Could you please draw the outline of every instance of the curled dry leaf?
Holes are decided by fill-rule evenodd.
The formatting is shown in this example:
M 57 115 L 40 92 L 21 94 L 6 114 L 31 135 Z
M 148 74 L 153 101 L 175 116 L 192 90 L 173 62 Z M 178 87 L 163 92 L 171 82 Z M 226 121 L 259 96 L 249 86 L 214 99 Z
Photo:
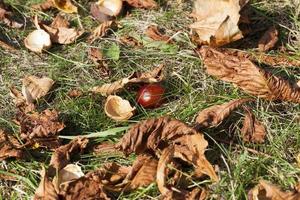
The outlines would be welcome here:
M 58 200 L 60 199 L 57 192 L 56 191 L 53 184 L 52 183 L 49 179 L 48 175 L 44 167 L 41 172 L 41 180 L 39 185 L 38 188 L 37 188 L 33 199 L 36 200 Z
M 84 176 L 84 174 L 79 166 L 74 164 L 67 164 L 63 169 L 59 170 L 58 174 L 53 179 L 52 183 L 54 186 L 58 194 L 60 190 L 62 190 L 65 185 L 72 181 L 79 179 L 79 178 Z
M 22 89 L 22 93 L 28 103 L 32 103 L 36 100 L 44 96 L 48 93 L 52 86 L 53 86 L 54 82 L 53 80 L 47 77 L 44 77 L 40 78 L 35 76 L 29 75 L 31 76 L 27 76 L 22 80 L 23 84 Z
M 258 43 L 258 50 L 262 52 L 267 51 L 273 48 L 276 44 L 278 40 L 278 30 L 273 26 L 269 28 L 260 39 Z
M 50 36 L 52 42 L 60 44 L 68 44 L 72 43 L 84 33 L 84 31 L 82 30 L 78 30 L 75 28 L 69 28 L 69 22 L 61 16 L 59 15 L 58 14 L 50 26 L 44 25 L 46 24 L 41 24 L 41 26 Z
M 130 84 L 137 83 L 155 83 L 160 82 L 162 81 L 164 77 L 163 70 L 164 66 L 163 65 L 159 65 L 159 66 L 155 68 L 151 71 L 142 73 L 143 72 L 135 72 L 131 75 L 129 77 L 125 78 L 122 79 L 109 84 L 105 84 L 101 86 L 97 86 L 93 88 L 92 89 L 91 91 L 95 93 L 99 93 L 104 96 L 110 95 L 118 92 Z
M 21 92 L 17 90 L 13 85 L 11 88 L 10 86 L 10 95 L 13 99 L 13 103 L 14 102 L 16 107 L 22 112 L 27 113 L 33 111 L 34 111 L 35 107 L 33 103 L 29 103 L 27 102 L 25 97 L 23 96 Z
M 158 27 L 159 26 L 152 25 L 150 26 L 149 26 L 146 30 L 145 34 L 152 39 L 156 41 L 164 41 L 169 42 L 171 41 L 170 37 L 163 34 L 161 32 Z
M 113 21 L 106 21 L 102 23 L 92 31 L 90 36 L 88 37 L 88 41 L 90 44 L 94 42 L 97 39 L 102 37 L 106 35 L 108 31 L 112 26 L 113 25 Z
M 54 7 L 55 7 L 53 0 L 48 0 L 44 1 L 44 2 L 32 5 L 31 7 L 37 10 L 44 11 L 46 11 Z
M 56 8 L 57 8 L 62 11 L 66 13 L 77 13 L 78 10 L 77 7 L 72 4 L 71 0 L 52 0 Z
M 224 81 L 230 82 L 234 84 L 248 93 L 263 98 L 270 100 L 279 100 L 288 101 L 296 103 L 300 103 L 300 88 L 295 88 L 287 81 L 282 78 L 277 77 L 253 64 L 249 59 L 236 57 L 234 56 L 229 56 L 209 47 L 201 47 L 200 53 L 204 61 L 207 73 L 216 77 Z
M 57 136 L 60 131 L 65 127 L 63 123 L 59 121 L 58 116 L 58 112 L 55 110 L 49 110 L 47 109 L 40 113 L 36 112 L 29 113 L 19 112 L 16 116 L 16 122 L 20 125 L 21 137 L 23 139 L 28 143 L 36 143 L 43 146 L 50 148 L 54 148 L 59 145 Z
M 114 95 L 109 95 L 111 96 L 108 96 L 104 106 L 104 110 L 107 116 L 117 121 L 125 121 L 129 119 L 133 116 L 135 109 L 136 108 L 131 106 L 129 101 L 125 100 L 118 96 Z
M 293 191 L 285 192 L 280 189 L 276 186 L 266 181 L 260 179 L 259 184 L 249 191 L 248 195 L 248 199 L 251 200 L 298 200 L 300 199 L 300 195 L 299 191 Z
M 53 172 L 61 170 L 63 168 L 70 162 L 71 156 L 75 155 L 82 152 L 85 148 L 87 146 L 88 140 L 89 139 L 85 138 L 78 137 L 74 139 L 71 142 L 56 149 L 51 158 L 50 163 L 50 167 L 49 172 L 50 170 L 57 169 Z
M 37 29 L 30 33 L 24 40 L 25 47 L 32 51 L 37 53 L 41 53 L 43 51 L 41 50 L 46 50 L 50 48 L 52 44 L 50 39 L 50 35 L 45 31 L 41 29 Z
M 131 6 L 137 8 L 152 9 L 156 8 L 158 7 L 157 3 L 153 0 L 123 0 Z
M 142 45 L 142 43 L 138 41 L 138 40 L 133 37 L 129 36 L 124 36 L 120 38 L 120 42 L 125 45 L 127 46 L 134 47 L 141 47 Z
M 184 123 L 180 121 L 172 119 L 168 117 L 163 117 L 156 119 L 149 119 L 141 122 L 133 126 L 123 137 L 115 147 L 123 151 L 127 155 L 134 152 L 134 153 L 139 154 L 146 152 L 150 152 L 159 154 L 159 151 L 164 149 L 170 146 L 174 145 L 174 156 L 171 157 L 177 157 L 195 166 L 196 172 L 200 175 L 206 174 L 212 178 L 212 180 L 217 181 L 218 179 L 210 163 L 206 159 L 204 153 L 206 148 L 208 144 L 203 135 L 199 133 L 194 129 L 188 126 Z
M 19 159 L 24 157 L 25 155 L 25 153 L 18 141 L 17 139 L 7 134 L 2 130 L 0 128 L 0 161 L 4 160 L 8 158 L 17 158 Z
M 194 8 L 193 15 L 197 21 L 189 26 L 193 31 L 197 33 L 199 40 L 201 44 L 208 44 L 214 46 L 221 46 L 240 39 L 243 37 L 242 33 L 239 29 L 238 25 L 240 17 L 239 13 L 241 9 L 244 5 L 240 5 L 240 0 L 196 0 L 194 4 Z
M 243 140 L 247 142 L 252 142 L 263 143 L 266 135 L 266 129 L 264 125 L 256 119 L 254 115 L 250 110 L 249 108 L 245 107 L 244 106 L 244 111 L 245 109 L 246 113 L 242 129 L 241 128 L 242 137 L 243 135 Z
M 68 91 L 68 96 L 72 98 L 76 98 L 82 96 L 83 94 L 83 92 L 79 89 L 70 89 L 72 90 Z
M 11 14 L 12 16 L 11 12 L 10 12 L 6 10 L 4 4 L 3 6 L 1 2 L 0 3 L 0 22 L 4 24 L 9 27 L 14 28 L 20 28 L 24 25 L 12 19 Z
M 104 59 L 103 56 L 102 52 L 97 48 L 90 48 L 88 54 L 89 57 L 93 62 L 99 71 L 100 72 L 100 76 L 104 78 L 108 78 L 111 73 L 110 69 L 109 69 L 107 64 Z
M 232 113 L 232 112 L 243 104 L 253 100 L 248 98 L 249 99 L 241 99 L 233 100 L 229 102 L 219 105 L 212 106 L 203 110 L 199 112 L 196 119 L 197 127 L 200 128 L 215 127 L 217 126 Z

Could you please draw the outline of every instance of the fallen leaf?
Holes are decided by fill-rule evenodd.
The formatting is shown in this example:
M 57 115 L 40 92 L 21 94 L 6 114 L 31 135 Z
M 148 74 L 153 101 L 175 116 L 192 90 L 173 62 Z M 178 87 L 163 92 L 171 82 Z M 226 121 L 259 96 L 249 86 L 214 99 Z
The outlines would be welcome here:
M 50 162 L 50 166 L 49 171 L 58 171 L 62 169 L 69 164 L 71 157 L 72 156 L 82 152 L 85 148 L 87 146 L 88 140 L 89 139 L 85 138 L 77 137 L 67 144 L 59 147 L 59 148 L 56 149 L 51 158 Z M 50 172 L 50 174 L 52 173 L 54 172 Z
M 218 126 L 222 121 L 228 117 L 232 112 L 243 104 L 253 100 L 248 98 L 249 99 L 241 99 L 233 100 L 229 102 L 219 105 L 212 106 L 205 109 L 201 111 L 197 114 L 196 122 L 197 124 L 197 128 L 201 128 L 214 127 Z
M 55 7 L 53 0 L 47 0 L 41 3 L 35 4 L 31 6 L 32 8 L 37 10 L 44 11 L 50 10 L 51 8 Z
M 14 52 L 18 51 L 17 50 L 13 45 L 6 42 L 0 40 L 0 48 L 1 48 L 8 51 Z
M 23 27 L 23 24 L 20 23 L 12 19 L 12 13 L 8 11 L 4 8 L 4 5 L 0 4 L 0 22 L 1 22 L 7 26 L 13 28 L 19 28 Z
M 163 41 L 170 42 L 171 40 L 171 38 L 170 37 L 163 34 L 161 32 L 158 28 L 158 26 L 152 25 L 148 27 L 147 28 L 145 34 L 152 39 L 156 41 Z
M 177 157 L 195 166 L 196 173 L 199 174 L 199 173 L 206 174 L 212 178 L 212 180 L 217 181 L 218 179 L 210 163 L 206 159 L 204 153 L 206 148 L 208 144 L 203 135 L 199 133 L 194 129 L 188 126 L 184 123 L 180 121 L 172 119 L 168 117 L 163 117 L 156 119 L 149 119 L 136 124 L 125 134 L 116 146 L 116 148 L 122 151 L 127 155 L 133 153 L 140 154 L 147 152 L 157 153 L 169 146 L 174 146 L 174 153 L 172 153 L 172 157 Z M 158 179 L 160 179 L 162 175 L 157 172 Z M 165 193 L 161 191 L 163 195 Z
M 259 184 L 249 191 L 248 195 L 248 199 L 251 200 L 299 200 L 300 198 L 300 193 L 296 191 L 290 192 L 285 192 L 281 190 L 276 186 L 266 181 L 260 179 Z
M 32 103 L 28 103 L 26 100 L 26 99 L 19 90 L 18 90 L 13 86 L 12 86 L 8 89 L 10 89 L 10 95 L 13 99 L 13 101 L 16 107 L 22 112 L 27 113 L 33 111 L 34 111 L 35 107 L 36 106 Z
M 136 108 L 131 106 L 129 101 L 125 100 L 118 96 L 114 95 L 109 95 L 111 96 L 108 96 L 104 106 L 104 110 L 107 116 L 117 121 L 125 121 L 129 119 L 133 116 L 135 109 Z
M 68 94 L 68 96 L 72 98 L 76 98 L 82 96 L 83 94 L 83 92 L 81 90 L 77 89 L 73 89 L 69 90 L 67 94 Z
M 57 8 L 62 11 L 66 13 L 77 13 L 78 11 L 77 7 L 72 4 L 71 0 L 53 0 L 53 2 L 56 8 Z
M 90 36 L 88 37 L 88 41 L 90 44 L 94 42 L 97 39 L 102 37 L 106 35 L 108 31 L 112 26 L 113 25 L 113 21 L 106 21 L 102 23 L 92 31 Z
M 0 128 L 0 161 L 2 161 L 8 158 L 15 158 L 20 159 L 24 157 L 25 155 L 24 149 L 22 147 L 19 143 L 17 139 L 7 134 L 2 130 Z
M 278 39 L 278 34 L 279 34 L 277 29 L 273 26 L 269 28 L 260 39 L 258 43 L 258 47 L 259 51 L 264 52 L 269 50 L 273 48 L 276 44 L 279 38 Z
M 63 123 L 59 121 L 58 116 L 58 112 L 55 110 L 51 110 L 47 109 L 40 113 L 36 112 L 29 113 L 18 112 L 16 116 L 16 121 L 20 126 L 21 138 L 27 142 L 32 144 L 37 143 L 43 146 L 51 148 L 56 148 L 59 144 L 57 136 L 60 131 L 65 127 Z
M 104 78 L 108 78 L 110 76 L 111 72 L 112 71 L 108 68 L 108 64 L 105 61 L 103 57 L 103 55 L 101 51 L 97 48 L 90 48 L 89 51 L 88 55 L 89 57 L 93 62 L 97 68 L 100 72 L 100 76 Z
M 248 59 L 254 62 L 262 63 L 268 65 L 272 67 L 280 67 L 284 66 L 291 67 L 300 67 L 300 60 L 290 57 L 286 55 L 271 55 L 261 52 L 253 52 L 249 53 L 249 52 L 236 49 L 224 48 L 220 48 L 219 50 L 227 56 L 234 56 L 238 57 L 242 59 Z
M 41 172 L 41 180 L 39 185 L 38 188 L 37 188 L 33 199 L 36 200 L 58 200 L 60 199 L 55 189 L 53 184 L 52 183 L 49 179 L 48 175 L 46 172 L 45 168 L 43 168 Z
M 142 45 L 142 43 L 138 41 L 138 40 L 133 37 L 129 36 L 124 36 L 120 38 L 120 42 L 125 45 L 127 46 L 134 47 L 141 47 Z
M 131 6 L 137 8 L 152 9 L 156 8 L 158 7 L 157 3 L 153 0 L 123 0 Z
M 154 83 L 161 82 L 164 78 L 163 70 L 164 66 L 163 65 L 159 65 L 159 66 L 155 68 L 151 71 L 142 73 L 143 72 L 135 72 L 131 75 L 129 77 L 116 81 L 112 83 L 101 85 L 103 86 L 98 86 L 94 87 L 91 91 L 95 93 L 98 93 L 104 96 L 108 96 L 109 95 L 114 94 L 120 91 L 130 84 L 145 83 Z
M 208 44 L 212 46 L 221 46 L 240 39 L 243 37 L 242 33 L 239 29 L 238 25 L 240 17 L 239 13 L 241 9 L 244 5 L 240 5 L 240 0 L 233 0 L 229 1 L 225 0 L 196 0 L 194 4 L 194 8 L 193 15 L 197 21 L 189 26 L 195 32 L 196 32 L 199 38 L 200 44 Z
M 53 22 L 52 22 L 50 26 L 48 26 L 44 24 L 40 24 L 40 25 L 50 36 L 52 42 L 60 44 L 70 44 L 72 43 L 84 33 L 84 31 L 82 30 L 78 30 L 75 28 L 69 28 L 69 22 L 60 15 L 57 15 Z
M 63 169 L 59 170 L 58 174 L 53 179 L 52 183 L 54 186 L 58 194 L 59 193 L 61 189 L 62 190 L 65 185 L 72 181 L 79 179 L 79 178 L 84 176 L 84 174 L 79 166 L 74 164 L 67 164 Z
M 28 103 L 32 103 L 40 98 L 44 96 L 48 93 L 52 86 L 53 86 L 54 82 L 53 80 L 47 77 L 44 77 L 40 78 L 35 76 L 29 75 L 31 76 L 27 76 L 22 80 L 23 84 L 22 89 L 22 93 Z
M 275 76 L 268 72 L 258 67 L 249 60 L 250 59 L 236 57 L 234 56 L 229 56 L 209 47 L 202 47 L 200 51 L 207 73 L 216 77 L 224 81 L 230 82 L 234 84 L 248 93 L 256 96 L 270 100 L 279 100 L 288 101 L 296 103 L 300 103 L 300 88 L 295 88 L 286 80 L 282 78 Z
M 263 143 L 266 135 L 266 129 L 264 125 L 256 119 L 254 115 L 250 110 L 249 108 L 245 107 L 244 108 L 244 109 L 246 112 L 245 118 L 243 124 L 241 131 L 243 138 L 244 141 L 248 142 L 252 142 Z

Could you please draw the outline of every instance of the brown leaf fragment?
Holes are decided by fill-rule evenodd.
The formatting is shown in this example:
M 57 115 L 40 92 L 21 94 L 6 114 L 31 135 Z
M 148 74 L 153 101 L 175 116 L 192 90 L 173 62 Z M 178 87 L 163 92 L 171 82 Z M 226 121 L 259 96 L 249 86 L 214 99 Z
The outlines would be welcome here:
M 7 134 L 2 130 L 0 128 L 0 161 L 4 160 L 8 158 L 15 158 L 20 159 L 24 157 L 25 155 L 25 153 L 18 141 L 17 139 L 12 136 Z
M 152 25 L 150 25 L 146 30 L 145 34 L 152 39 L 156 41 L 164 41 L 169 42 L 171 41 L 170 37 L 165 35 L 159 30 L 158 26 Z
M 57 8 L 62 11 L 66 13 L 77 13 L 78 10 L 77 7 L 72 4 L 71 0 L 52 0 L 56 8 Z
M 71 142 L 56 149 L 51 158 L 50 163 L 50 167 L 52 171 L 52 169 L 56 169 L 56 171 L 58 171 L 65 167 L 70 161 L 71 157 L 72 156 L 76 154 L 80 153 L 84 150 L 87 145 L 89 139 L 85 138 L 78 137 L 74 139 Z
M 14 46 L 10 44 L 0 40 L 0 48 L 1 48 L 8 51 L 14 52 L 18 51 L 17 50 Z
M 53 184 L 52 183 L 49 179 L 48 175 L 46 172 L 45 168 L 43 168 L 41 172 L 41 180 L 39 185 L 38 188 L 37 188 L 33 199 L 36 200 L 58 200 L 60 199 L 55 189 Z
M 256 119 L 254 115 L 250 110 L 249 108 L 245 107 L 244 106 L 244 111 L 245 109 L 246 113 L 242 129 L 241 130 L 241 131 L 243 138 L 244 141 L 249 142 L 263 143 L 265 139 L 266 133 L 266 129 L 264 125 Z
M 12 19 L 12 13 L 8 11 L 4 8 L 4 5 L 0 4 L 0 22 L 4 24 L 9 27 L 14 28 L 19 28 L 23 27 L 23 24 L 20 23 Z
M 44 11 L 50 10 L 51 8 L 55 7 L 55 6 L 52 0 L 47 0 L 41 3 L 35 4 L 31 6 L 32 8 L 37 10 Z
M 159 65 L 159 66 L 148 72 L 135 72 L 131 75 L 129 77 L 116 81 L 112 83 L 105 84 L 101 86 L 96 86 L 90 90 L 94 93 L 98 93 L 104 96 L 108 96 L 109 95 L 114 94 L 120 91 L 130 84 L 143 83 L 154 83 L 161 82 L 164 78 L 163 70 L 164 66 L 165 65 Z
M 92 60 L 95 65 L 98 70 L 99 68 L 100 76 L 104 78 L 109 78 L 110 74 L 111 74 L 111 70 L 109 69 L 108 65 L 105 61 L 103 57 L 103 55 L 101 51 L 97 48 L 90 48 L 88 54 L 89 58 Z
M 124 36 L 120 38 L 120 42 L 125 45 L 128 46 L 132 47 L 136 47 L 137 48 L 142 46 L 142 43 L 138 41 L 138 40 L 133 37 L 129 36 Z
M 193 15 L 196 21 L 196 22 L 190 25 L 190 27 L 198 36 L 200 45 L 207 44 L 213 46 L 221 46 L 240 39 L 243 37 L 242 33 L 239 29 L 238 25 L 240 17 L 239 13 L 243 5 L 240 5 L 239 0 L 226 1 L 222 0 L 196 0 L 194 4 L 194 8 Z
M 90 36 L 88 37 L 88 41 L 90 44 L 94 42 L 96 39 L 101 38 L 106 35 L 109 30 L 112 26 L 113 25 L 113 21 L 106 21 L 102 23 L 92 31 Z
M 22 91 L 23 96 L 26 98 L 27 103 L 32 103 L 36 100 L 46 95 L 50 90 L 54 83 L 55 82 L 51 79 L 47 77 L 44 77 L 40 78 L 35 76 L 29 75 L 31 76 L 27 76 L 21 81 L 23 82 Z
M 207 73 L 220 79 L 224 81 L 232 83 L 246 92 L 253 95 L 273 101 L 276 100 L 288 101 L 296 103 L 300 103 L 300 88 L 296 88 L 291 85 L 288 81 L 282 78 L 275 76 L 268 72 L 258 67 L 248 59 L 231 56 L 226 55 L 214 49 L 207 47 L 202 47 L 200 51 Z
M 79 89 L 72 89 L 68 91 L 68 96 L 72 98 L 77 98 L 83 95 L 83 92 Z
M 50 25 L 50 27 L 55 28 L 63 28 L 61 27 L 65 28 L 68 28 L 70 24 L 67 19 L 66 19 L 61 15 L 57 15 L 54 19 Z
M 285 192 L 280 189 L 276 186 L 266 181 L 260 179 L 259 184 L 249 191 L 248 195 L 248 199 L 251 200 L 299 200 L 300 198 L 300 193 L 296 191 L 291 191 Z
M 57 134 L 65 127 L 63 123 L 59 121 L 58 116 L 58 112 L 55 110 L 51 110 L 47 109 L 40 113 L 36 112 L 28 113 L 25 113 L 20 111 L 16 116 L 16 120 L 17 122 L 20 126 L 21 138 L 30 143 L 35 143 L 35 142 L 41 145 L 45 145 L 50 148 L 51 146 L 55 146 L 58 142 Z
M 260 39 L 258 43 L 258 47 L 259 51 L 264 52 L 269 50 L 273 48 L 276 44 L 278 40 L 278 34 L 279 34 L 277 29 L 273 26 L 269 28 Z
M 22 112 L 27 113 L 33 111 L 34 111 L 35 107 L 33 103 L 28 103 L 25 98 L 19 90 L 17 90 L 17 88 L 13 86 L 12 86 L 8 89 L 10 89 L 10 95 L 13 99 L 13 103 L 14 102 L 16 107 Z
M 158 7 L 157 3 L 153 0 L 123 0 L 131 6 L 137 8 L 152 9 L 156 8 Z
M 212 106 L 203 110 L 199 112 L 196 119 L 197 127 L 198 128 L 216 127 L 217 126 L 232 113 L 232 112 L 243 104 L 253 100 L 248 98 L 249 99 L 238 99 L 219 105 Z

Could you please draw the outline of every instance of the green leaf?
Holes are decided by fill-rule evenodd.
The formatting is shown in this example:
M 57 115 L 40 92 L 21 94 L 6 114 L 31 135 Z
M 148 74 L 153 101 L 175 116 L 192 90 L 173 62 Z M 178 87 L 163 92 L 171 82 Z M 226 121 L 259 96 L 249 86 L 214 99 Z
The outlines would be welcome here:
M 128 129 L 130 127 L 126 126 L 128 127 L 121 127 L 109 129 L 105 131 L 99 132 L 94 132 L 86 135 L 70 136 L 58 136 L 59 138 L 68 139 L 73 139 L 79 136 L 81 137 L 92 138 L 104 138 L 108 136 L 116 135 L 116 133 L 124 131 Z
M 109 58 L 110 58 L 115 61 L 119 60 L 120 56 L 120 49 L 118 45 L 114 43 L 107 49 L 103 50 L 104 55 Z

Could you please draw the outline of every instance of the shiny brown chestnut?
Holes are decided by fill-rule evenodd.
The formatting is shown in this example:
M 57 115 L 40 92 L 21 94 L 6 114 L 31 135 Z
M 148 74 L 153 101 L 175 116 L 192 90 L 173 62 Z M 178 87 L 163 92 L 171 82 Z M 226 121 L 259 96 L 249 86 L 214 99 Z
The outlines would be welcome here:
M 142 107 L 147 108 L 154 108 L 158 107 L 162 104 L 163 100 L 163 96 L 165 92 L 165 88 L 163 87 L 159 84 L 148 84 L 140 88 L 137 94 L 136 100 Z

